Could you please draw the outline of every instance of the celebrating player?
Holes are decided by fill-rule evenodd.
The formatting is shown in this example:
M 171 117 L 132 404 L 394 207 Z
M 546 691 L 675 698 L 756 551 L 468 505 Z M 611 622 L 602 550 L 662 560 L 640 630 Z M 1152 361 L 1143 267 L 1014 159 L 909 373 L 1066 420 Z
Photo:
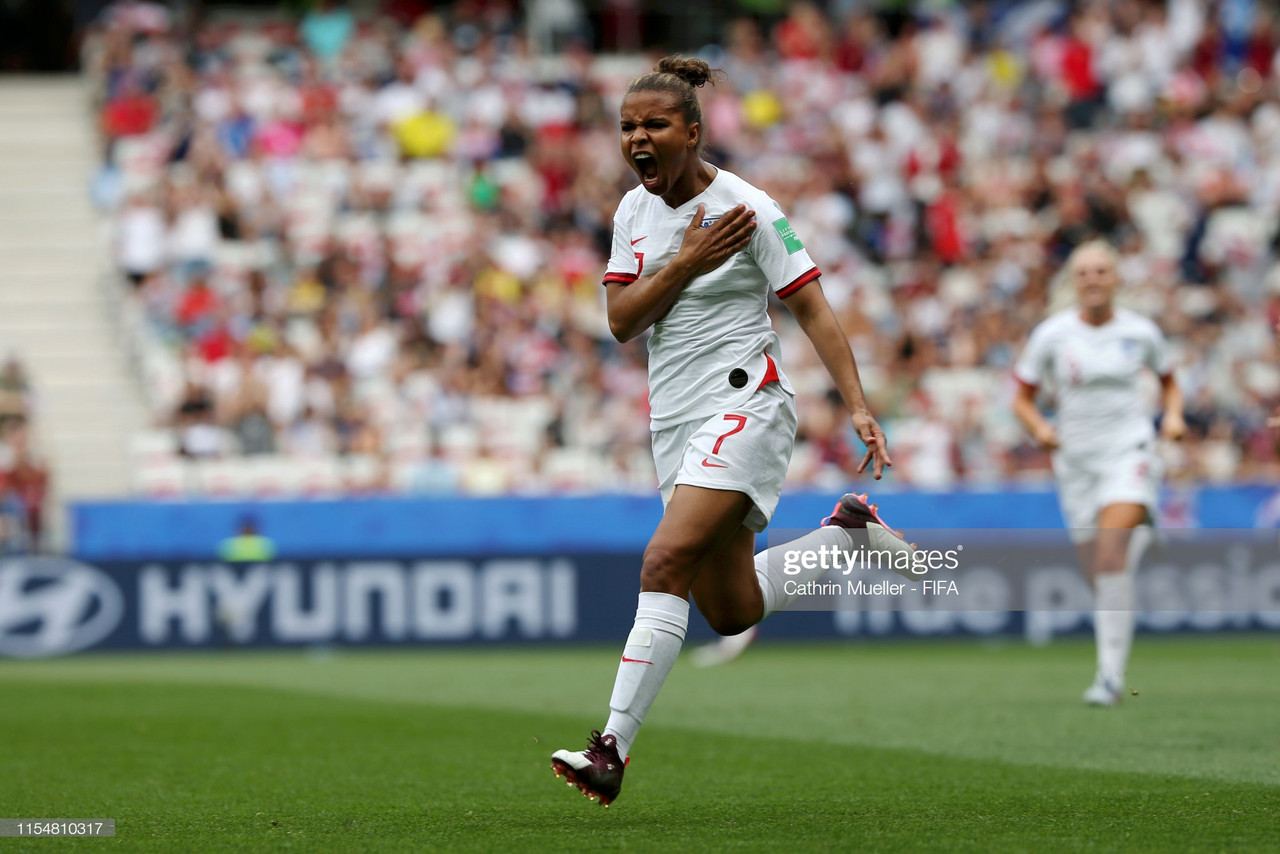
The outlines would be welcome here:
M 1014 371 L 1020 384 L 1013 411 L 1037 443 L 1052 452 L 1061 508 L 1095 593 L 1096 678 L 1083 697 L 1090 705 L 1115 706 L 1121 699 L 1133 631 L 1134 571 L 1146 544 L 1157 506 L 1161 464 L 1155 449 L 1155 431 L 1141 401 L 1139 383 L 1144 366 L 1159 376 L 1163 399 L 1162 438 L 1177 440 L 1185 432 L 1182 397 L 1172 373 L 1164 338 L 1155 323 L 1113 303 L 1119 280 L 1116 254 L 1106 243 L 1095 241 L 1078 246 L 1067 262 L 1067 272 L 1077 297 L 1077 306 L 1052 315 L 1034 329 Z M 1049 377 L 1056 387 L 1058 413 L 1056 429 L 1034 405 L 1037 387 Z
M 882 430 L 869 412 L 849 344 L 817 281 L 820 274 L 777 204 L 761 190 L 700 158 L 703 124 L 696 90 L 714 74 L 705 61 L 670 56 L 630 84 L 620 109 L 621 151 L 642 183 L 623 197 L 615 217 L 613 251 L 605 277 L 609 326 L 618 341 L 628 341 L 653 327 L 649 345 L 649 376 L 653 451 L 666 511 L 644 552 L 637 614 L 622 654 L 603 733 L 593 731 L 586 751 L 556 750 L 551 767 L 590 798 L 607 806 L 620 792 L 626 756 L 681 648 L 688 625 L 690 594 L 712 627 L 722 635 L 738 634 L 794 600 L 783 583 L 819 578 L 825 569 L 784 575 L 779 547 L 753 557 L 755 534 L 767 526 L 780 495 L 798 426 L 790 383 L 778 366 L 779 341 L 770 324 L 766 306 L 771 289 L 785 302 L 814 346 L 843 397 L 866 452 L 858 471 L 871 464 L 876 479 L 890 462 Z M 910 549 L 859 495 L 845 495 L 822 527 L 787 545 L 786 549 L 849 548 Z

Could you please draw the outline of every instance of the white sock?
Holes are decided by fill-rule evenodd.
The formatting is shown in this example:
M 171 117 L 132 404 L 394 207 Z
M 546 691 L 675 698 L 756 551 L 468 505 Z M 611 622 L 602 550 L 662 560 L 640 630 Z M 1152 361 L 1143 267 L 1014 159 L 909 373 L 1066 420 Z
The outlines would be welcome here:
M 603 733 L 615 736 L 620 757 L 627 757 L 645 717 L 680 652 L 687 631 L 689 612 L 689 601 L 668 594 L 655 592 L 641 592 L 634 624 L 626 642 L 610 702 L 611 712 Z
M 1097 646 L 1098 676 L 1113 686 L 1123 688 L 1126 678 L 1127 662 L 1131 651 L 1135 617 L 1135 573 L 1145 550 L 1153 538 L 1153 530 L 1147 526 L 1140 526 L 1131 533 L 1124 572 L 1101 574 L 1095 578 L 1095 634 Z
M 793 591 L 805 582 L 820 579 L 834 567 L 829 561 L 824 568 L 816 561 L 812 568 L 807 569 L 800 563 L 796 574 L 787 574 L 784 570 L 786 552 L 811 551 L 816 553 L 819 548 L 825 546 L 851 551 L 855 546 L 854 530 L 832 525 L 817 529 L 793 541 L 762 551 L 755 556 L 755 569 L 764 600 L 764 610 L 762 619 L 770 614 L 783 609 L 798 597 L 799 593 L 786 594 L 784 586 L 787 581 L 794 582 Z
M 1133 575 L 1128 572 L 1099 574 L 1095 580 L 1095 635 L 1096 639 L 1098 676 L 1109 684 L 1118 688 L 1125 684 L 1125 673 L 1131 645 L 1134 621 L 1133 609 L 1134 591 Z

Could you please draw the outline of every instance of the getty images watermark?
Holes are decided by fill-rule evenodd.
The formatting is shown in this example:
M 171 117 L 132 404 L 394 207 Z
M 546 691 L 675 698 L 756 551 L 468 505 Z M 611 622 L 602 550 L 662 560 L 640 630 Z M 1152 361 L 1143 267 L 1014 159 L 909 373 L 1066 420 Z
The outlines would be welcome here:
M 784 594 L 794 598 L 787 611 L 908 611 L 1073 613 L 1093 609 L 1093 590 L 1081 566 L 1081 545 L 1108 533 L 1046 529 L 923 529 L 909 533 L 916 550 L 875 548 L 855 533 L 851 546 L 824 546 L 807 549 L 788 546 L 806 532 L 782 530 L 769 533 L 774 574 L 784 578 Z M 1135 610 L 1148 614 L 1148 623 L 1223 625 L 1280 629 L 1280 554 L 1275 530 L 1237 529 L 1151 531 L 1143 528 L 1131 540 L 1135 581 Z
M 823 545 L 813 549 L 785 549 L 782 554 L 782 571 L 789 577 L 784 583 L 784 593 L 789 596 L 810 597 L 851 597 L 899 595 L 911 589 L 924 595 L 959 595 L 959 589 L 954 577 L 926 577 L 931 572 L 960 569 L 961 543 L 950 549 L 917 548 L 912 551 L 871 548 L 868 544 L 858 544 L 852 549 L 831 545 Z M 886 571 L 894 573 L 908 580 L 901 581 L 870 577 L 868 573 L 882 573 Z M 811 576 L 819 570 L 826 573 L 819 579 Z M 810 577 L 802 581 L 793 577 L 803 574 Z

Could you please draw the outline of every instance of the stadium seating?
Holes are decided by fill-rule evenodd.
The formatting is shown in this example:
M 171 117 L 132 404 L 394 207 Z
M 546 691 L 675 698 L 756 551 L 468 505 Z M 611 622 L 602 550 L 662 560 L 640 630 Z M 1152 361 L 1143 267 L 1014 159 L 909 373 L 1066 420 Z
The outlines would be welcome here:
M 155 122 L 109 136 L 101 184 L 123 248 L 161 224 L 159 251 L 120 255 L 123 322 L 155 423 L 134 443 L 135 489 L 146 494 L 281 495 L 371 491 L 480 493 L 653 487 L 641 344 L 617 345 L 605 329 L 599 279 L 609 254 L 612 207 L 634 180 L 617 154 L 613 115 L 628 78 L 647 67 L 640 56 L 527 56 L 507 31 L 483 32 L 483 51 L 449 40 L 458 24 L 441 12 L 401 34 L 365 19 L 330 60 L 312 54 L 289 19 L 211 21 L 188 48 L 172 30 L 109 20 L 86 42 L 85 63 L 105 109 L 140 92 L 155 104 Z M 1044 21 L 1016 11 L 982 20 L 957 7 L 904 27 L 854 11 L 820 34 L 796 19 L 764 32 L 748 18 L 730 23 L 724 41 L 704 49 L 728 78 L 703 94 L 710 157 L 774 193 L 824 272 L 823 286 L 852 339 L 874 407 L 895 450 L 894 482 L 928 487 L 1047 476 L 1048 459 L 1031 447 L 1009 412 L 1011 362 L 1032 325 L 1062 302 L 1057 269 L 1071 246 L 1096 233 L 1119 245 L 1129 304 L 1159 320 L 1172 341 L 1193 435 L 1172 459 L 1175 478 L 1250 479 L 1278 474 L 1267 417 L 1280 399 L 1274 324 L 1280 315 L 1274 146 L 1268 142 L 1280 120 L 1273 56 L 1260 41 L 1242 58 L 1190 3 L 1173 3 L 1167 15 L 1047 6 Z M 851 477 L 857 441 L 842 418 L 830 425 L 831 382 L 786 311 L 775 312 L 787 369 L 800 393 L 801 432 L 790 484 L 825 488 Z M 181 415 L 192 388 L 208 398 L 205 415 Z M 1168 63 L 1138 49 L 1163 38 Z M 246 401 L 264 394 L 265 423 Z

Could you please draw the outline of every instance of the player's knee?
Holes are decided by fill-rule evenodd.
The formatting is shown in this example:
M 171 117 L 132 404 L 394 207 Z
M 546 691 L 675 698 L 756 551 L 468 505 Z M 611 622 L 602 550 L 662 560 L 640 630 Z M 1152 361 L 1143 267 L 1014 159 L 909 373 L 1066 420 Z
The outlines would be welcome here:
M 695 565 L 694 559 L 682 549 L 661 545 L 650 545 L 645 551 L 641 571 L 641 587 L 643 591 L 668 593 L 674 595 L 686 595 L 692 582 Z
M 1110 574 L 1122 572 L 1126 569 L 1127 543 L 1127 537 L 1115 536 L 1109 536 L 1114 533 L 1110 531 L 1103 531 L 1096 544 L 1093 553 L 1093 567 L 1095 574 Z
M 1096 575 L 1108 575 L 1124 572 L 1126 568 L 1125 556 L 1123 552 L 1112 553 L 1101 550 L 1095 557 L 1094 571 Z

